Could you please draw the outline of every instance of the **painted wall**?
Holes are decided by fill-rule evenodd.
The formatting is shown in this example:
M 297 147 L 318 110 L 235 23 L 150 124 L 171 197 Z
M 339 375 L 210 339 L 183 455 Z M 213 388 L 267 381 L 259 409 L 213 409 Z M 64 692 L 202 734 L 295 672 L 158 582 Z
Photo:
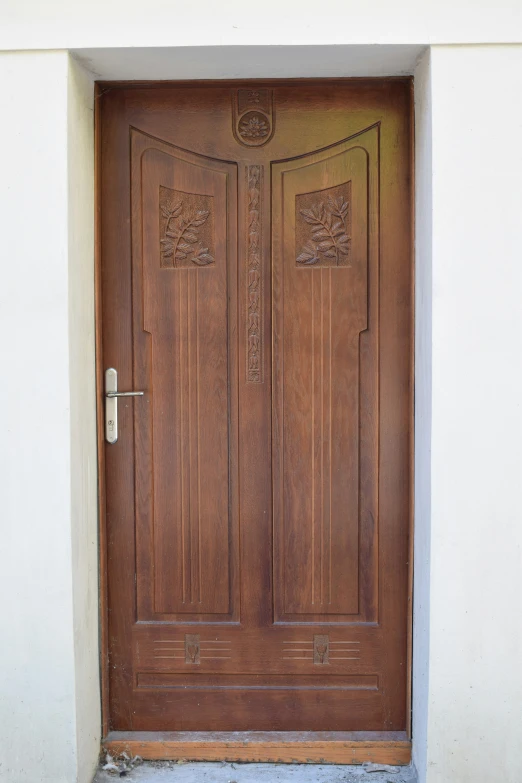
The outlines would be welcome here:
M 429 644 L 428 783 L 478 783 L 495 780 L 512 783 L 522 780 L 519 751 L 522 746 L 522 521 L 520 498 L 522 483 L 522 188 L 522 47 L 435 48 L 431 55 L 432 161 L 432 301 L 431 554 Z
M 522 744 L 522 605 L 522 525 L 520 517 L 522 414 L 519 391 L 522 367 L 522 280 L 520 270 L 522 182 L 522 46 L 522 5 L 516 0 L 489 4 L 411 1 L 359 3 L 330 0 L 320 5 L 263 4 L 263 13 L 253 4 L 204 5 L 195 16 L 190 6 L 151 0 L 144 15 L 142 3 L 6 0 L 0 12 L 0 48 L 42 50 L 0 53 L 4 119 L 0 127 L 3 158 L 0 186 L 0 228 L 2 238 L 0 432 L 0 479 L 2 550 L 8 553 L 0 570 L 0 608 L 7 644 L 0 645 L 0 778 L 13 783 L 89 783 L 99 744 L 93 337 L 93 290 L 92 75 L 54 46 L 69 50 L 100 78 L 221 78 L 233 76 L 376 75 L 416 72 L 417 269 L 416 542 L 414 685 L 414 753 L 422 783 L 491 783 L 491 763 L 501 783 L 520 783 L 518 751 Z M 436 43 L 503 43 L 495 46 L 424 46 Z
M 68 57 L 67 175 L 68 199 L 67 225 L 68 231 L 68 283 L 70 418 L 70 454 L 72 573 L 75 681 L 76 759 L 79 781 L 89 780 L 100 746 L 100 707 L 98 638 L 99 616 L 98 583 L 97 474 L 94 300 L 94 84 L 92 76 Z
M 3 0 L 0 48 L 22 49 L 98 47 L 171 47 L 245 45 L 391 44 L 506 43 L 520 41 L 522 32 L 522 8 L 519 0 L 498 0 L 494 3 L 483 0 L 422 0 L 397 0 L 391 3 L 386 0 L 324 0 L 320 3 L 310 0 L 266 0 L 262 4 L 235 0 L 219 3 L 203 0 L 198 3 L 149 0 L 145 6 L 141 0 L 45 0 Z
M 96 474 L 93 369 L 93 291 L 92 82 L 62 53 L 0 53 L 3 117 L 0 127 L 0 145 L 3 151 L 0 193 L 0 234 L 2 238 L 2 267 L 0 291 L 0 353 L 2 360 L 0 391 L 0 475 L 2 563 L 0 570 L 1 645 L 0 652 L 0 780 L 10 783 L 67 783 L 90 780 L 99 746 Z
M 415 525 L 414 548 L 414 611 L 412 677 L 412 727 L 414 763 L 425 781 L 428 764 L 428 723 L 429 697 L 430 587 L 431 510 L 431 433 L 432 411 L 432 260 L 433 238 L 432 234 L 433 212 L 432 190 L 433 186 L 431 60 L 432 53 L 429 49 L 419 59 L 414 74 L 415 120 L 415 211 L 416 215 L 415 270 L 415 304 L 416 308 L 415 351 L 415 494 L 414 517 Z

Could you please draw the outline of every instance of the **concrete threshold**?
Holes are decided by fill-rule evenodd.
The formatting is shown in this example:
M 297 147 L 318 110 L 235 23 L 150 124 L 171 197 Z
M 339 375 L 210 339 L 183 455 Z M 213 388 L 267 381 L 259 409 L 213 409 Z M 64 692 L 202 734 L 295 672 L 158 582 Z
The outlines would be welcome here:
M 336 765 L 248 763 L 193 762 L 145 762 L 129 770 L 121 769 L 109 771 L 98 770 L 93 783 L 112 783 L 121 779 L 131 783 L 417 783 L 417 778 L 413 767 L 388 767 L 381 765 L 368 765 L 358 766 Z

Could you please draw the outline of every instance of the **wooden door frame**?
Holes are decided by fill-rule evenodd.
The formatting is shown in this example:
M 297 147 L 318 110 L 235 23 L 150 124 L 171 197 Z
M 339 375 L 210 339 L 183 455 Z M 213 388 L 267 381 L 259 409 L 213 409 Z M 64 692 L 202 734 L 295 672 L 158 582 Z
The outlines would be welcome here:
M 94 143 L 95 166 L 94 175 L 95 219 L 95 327 L 98 473 L 100 654 L 102 745 L 114 755 L 124 752 L 146 759 L 249 762 L 361 764 L 366 761 L 404 766 L 411 762 L 412 737 L 411 729 L 412 680 L 413 575 L 414 427 L 414 392 L 410 403 L 410 480 L 408 534 L 409 538 L 407 660 L 407 726 L 404 732 L 121 732 L 110 730 L 109 699 L 107 552 L 104 413 L 104 372 L 102 347 L 101 234 L 101 126 L 99 98 L 108 88 L 137 85 L 154 87 L 158 81 L 95 82 Z M 410 369 L 411 389 L 414 390 L 414 316 L 415 312 L 414 245 L 414 122 L 413 77 L 410 77 L 411 90 L 410 111 L 410 168 L 412 185 L 410 192 L 411 235 L 410 246 L 411 311 L 410 328 Z M 292 82 L 297 83 L 346 81 L 357 82 L 386 82 L 400 77 L 342 78 L 252 79 L 248 81 L 278 84 Z M 233 84 L 237 80 L 173 81 L 172 85 Z

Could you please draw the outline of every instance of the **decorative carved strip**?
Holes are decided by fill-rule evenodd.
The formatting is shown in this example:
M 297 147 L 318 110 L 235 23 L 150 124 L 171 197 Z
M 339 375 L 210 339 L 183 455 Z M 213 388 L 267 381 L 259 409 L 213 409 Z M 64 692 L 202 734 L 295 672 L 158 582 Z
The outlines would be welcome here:
M 165 268 L 204 267 L 214 263 L 213 234 L 212 196 L 207 196 L 184 193 L 160 186 L 159 202 L 160 210 L 160 248 L 161 266 Z
M 261 259 L 262 255 L 261 220 L 262 178 L 263 174 L 262 165 L 247 166 L 248 211 L 247 216 L 247 351 L 247 383 L 263 383 L 263 378 L 262 289 Z

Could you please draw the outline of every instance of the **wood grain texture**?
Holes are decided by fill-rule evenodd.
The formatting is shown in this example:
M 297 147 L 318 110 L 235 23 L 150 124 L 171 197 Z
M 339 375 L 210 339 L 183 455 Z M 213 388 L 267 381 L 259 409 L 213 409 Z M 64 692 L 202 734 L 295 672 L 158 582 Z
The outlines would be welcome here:
M 110 729 L 126 732 L 278 731 L 285 732 L 404 732 L 408 727 L 412 417 L 411 98 L 409 80 L 325 81 L 118 86 L 100 97 L 100 260 L 102 367 L 116 366 L 121 389 L 145 389 L 145 397 L 121 402 L 119 441 L 104 447 L 106 490 L 107 621 Z M 267 128 L 248 122 L 256 112 L 266 117 Z
M 125 752 L 132 756 L 138 755 L 145 759 L 183 760 L 190 761 L 210 761 L 221 760 L 235 762 L 361 764 L 368 761 L 393 765 L 408 765 L 411 760 L 411 743 L 402 732 L 374 734 L 369 733 L 289 732 L 261 732 L 205 733 L 191 734 L 187 732 L 172 733 L 140 732 L 110 732 L 103 744 L 113 755 Z
M 377 543 L 375 527 L 366 525 L 366 519 L 377 519 L 378 335 L 378 199 L 379 128 L 375 126 L 326 150 L 273 166 L 274 370 L 274 478 L 275 526 L 278 536 L 275 554 L 275 596 L 277 620 L 377 621 Z
M 238 544 L 237 493 L 237 407 L 233 401 L 237 393 L 237 339 L 234 313 L 237 309 L 237 271 L 234 243 L 236 232 L 230 233 L 229 213 L 236 215 L 236 167 L 187 153 L 135 130 L 131 131 L 133 256 L 133 304 L 134 385 L 147 391 L 143 405 L 135 405 L 136 469 L 135 487 L 137 520 L 138 616 L 142 619 L 234 619 L 237 615 L 237 548 Z

